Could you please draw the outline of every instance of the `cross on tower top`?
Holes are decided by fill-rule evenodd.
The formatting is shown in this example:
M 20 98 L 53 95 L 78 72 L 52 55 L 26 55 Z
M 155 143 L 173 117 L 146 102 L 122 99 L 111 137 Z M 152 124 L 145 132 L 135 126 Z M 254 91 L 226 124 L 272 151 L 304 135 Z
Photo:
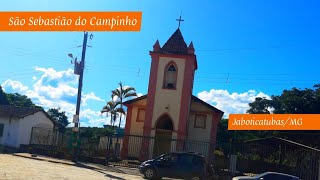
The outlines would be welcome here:
M 175 20 L 179 22 L 178 27 L 179 28 L 180 28 L 180 24 L 182 20 L 183 21 L 185 20 L 181 19 L 181 14 L 179 19 L 177 19 Z

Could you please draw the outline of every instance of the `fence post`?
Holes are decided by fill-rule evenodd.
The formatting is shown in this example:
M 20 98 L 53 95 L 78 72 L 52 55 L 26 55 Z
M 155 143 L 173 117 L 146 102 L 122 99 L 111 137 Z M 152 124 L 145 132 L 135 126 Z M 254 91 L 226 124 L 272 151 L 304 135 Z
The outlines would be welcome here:
M 106 160 L 105 164 L 106 163 L 105 165 L 108 166 L 109 162 L 110 154 L 110 150 L 111 146 L 110 148 L 111 144 L 112 134 L 108 133 L 107 136 L 108 137 L 107 140 L 108 138 L 107 145 Z
M 29 141 L 28 150 L 27 148 L 27 153 L 33 154 L 33 150 L 31 146 L 32 140 L 33 139 L 34 127 L 32 127 Z
M 139 154 L 139 159 L 140 161 L 144 161 L 148 159 L 149 159 L 150 155 L 152 158 L 153 156 L 154 146 L 156 142 L 155 142 L 156 140 L 154 139 L 155 137 L 153 139 L 154 141 L 153 147 L 150 146 L 150 143 L 151 137 L 146 137 L 148 136 L 143 135 L 141 146 Z M 151 147 L 153 150 L 152 152 L 149 152 L 150 150 Z
M 29 141 L 29 146 L 31 144 L 33 136 L 34 128 L 35 127 L 32 127 L 31 132 L 30 138 Z
M 121 151 L 121 153 L 120 157 L 123 159 L 127 157 L 128 155 L 128 150 L 129 138 L 128 134 L 125 133 L 123 139 Z
M 230 157 L 230 161 L 229 172 L 233 175 L 237 174 L 236 173 L 236 168 L 237 160 L 237 156 L 233 154 L 231 154 Z
M 114 152 L 114 158 L 117 159 L 120 157 L 120 143 L 122 142 L 119 142 L 119 137 L 120 139 L 119 134 L 119 133 L 114 134 L 116 135 L 116 141 L 115 145 L 114 149 L 115 147 Z
M 216 146 L 216 142 L 212 143 L 209 143 L 209 150 L 207 154 L 208 156 L 207 157 L 209 158 L 207 158 L 211 165 L 212 163 L 213 165 L 215 158 L 215 154 L 214 154 Z
M 319 164 L 318 167 L 318 180 L 320 180 L 320 159 L 319 157 L 318 164 Z

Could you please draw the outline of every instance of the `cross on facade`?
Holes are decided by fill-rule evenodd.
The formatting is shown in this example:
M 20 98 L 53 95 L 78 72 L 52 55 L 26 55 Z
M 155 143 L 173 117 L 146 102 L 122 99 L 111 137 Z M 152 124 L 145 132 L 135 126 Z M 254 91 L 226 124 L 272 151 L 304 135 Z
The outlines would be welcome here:
M 185 21 L 181 19 L 181 14 L 179 19 L 176 19 L 176 21 L 179 21 L 178 28 L 180 28 L 180 25 L 181 21 Z

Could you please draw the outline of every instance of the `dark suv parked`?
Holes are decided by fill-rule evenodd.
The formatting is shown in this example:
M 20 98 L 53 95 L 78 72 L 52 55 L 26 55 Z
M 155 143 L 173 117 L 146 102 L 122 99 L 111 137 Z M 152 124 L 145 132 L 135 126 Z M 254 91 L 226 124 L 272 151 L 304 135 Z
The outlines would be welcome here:
M 150 179 L 160 179 L 161 177 L 178 178 L 182 178 L 190 180 L 204 180 L 209 179 L 213 172 L 212 166 L 209 166 L 206 161 L 205 157 L 199 154 L 191 152 L 174 152 L 172 153 L 164 154 L 154 159 L 143 162 L 140 166 L 140 173 L 144 174 L 145 178 Z

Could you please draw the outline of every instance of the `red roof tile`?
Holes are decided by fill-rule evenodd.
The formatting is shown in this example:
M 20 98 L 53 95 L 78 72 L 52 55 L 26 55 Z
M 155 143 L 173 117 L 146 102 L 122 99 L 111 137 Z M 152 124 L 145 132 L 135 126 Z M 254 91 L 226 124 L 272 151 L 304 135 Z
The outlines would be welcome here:
M 162 50 L 163 53 L 168 54 L 188 54 L 187 44 L 185 42 L 181 32 L 179 28 L 178 28 L 168 40 L 163 46 L 161 50 Z

